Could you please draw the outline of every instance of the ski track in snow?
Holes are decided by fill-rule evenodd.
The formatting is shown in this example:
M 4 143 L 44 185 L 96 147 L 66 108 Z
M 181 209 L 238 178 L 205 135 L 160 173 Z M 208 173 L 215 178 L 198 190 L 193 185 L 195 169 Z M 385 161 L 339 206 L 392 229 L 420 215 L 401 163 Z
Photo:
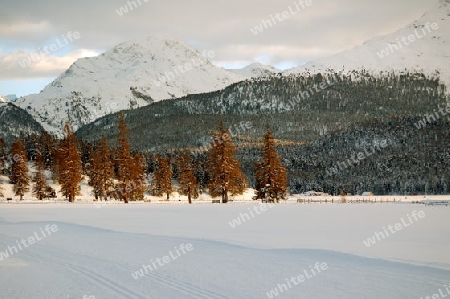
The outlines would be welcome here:
M 91 295 L 100 298 L 213 298 L 268 298 L 267 293 L 279 284 L 286 283 L 285 279 L 302 274 L 317 262 L 326 262 L 329 268 L 274 298 L 417 298 L 435 293 L 450 281 L 450 270 L 370 258 L 333 251 L 318 249 L 259 249 L 234 245 L 208 239 L 181 237 L 166 237 L 143 233 L 123 232 L 85 225 L 88 220 L 84 209 L 73 209 L 71 213 L 78 213 L 79 224 L 60 221 L 33 221 L 33 215 L 29 215 L 30 221 L 10 222 L 20 208 L 10 210 L 6 218 L 5 211 L 0 211 L 0 251 L 4 251 L 8 246 L 16 244 L 16 240 L 29 237 L 47 224 L 57 224 L 58 231 L 0 262 L 1 298 L 47 298 L 80 299 Z M 182 243 L 191 243 L 194 249 L 136 280 L 130 275 L 157 258 L 161 258 Z M 182 208 L 176 207 L 172 216 L 167 213 L 163 217 L 169 217 L 181 227 L 179 215 L 191 207 L 187 206 Z M 136 222 L 135 211 L 124 211 L 123 219 L 118 219 L 117 223 Z M 146 226 L 153 222 L 139 220 L 135 225 Z M 58 212 L 58 208 L 52 207 L 47 211 Z M 298 237 L 292 233 L 291 238 Z M 33 213 L 32 209 L 26 211 Z

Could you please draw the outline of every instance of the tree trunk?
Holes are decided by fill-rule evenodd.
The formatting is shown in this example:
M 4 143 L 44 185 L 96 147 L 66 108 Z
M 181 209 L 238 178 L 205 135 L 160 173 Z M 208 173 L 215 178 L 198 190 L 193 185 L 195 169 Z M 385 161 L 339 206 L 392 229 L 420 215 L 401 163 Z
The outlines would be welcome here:
M 228 201 L 228 193 L 226 187 L 224 190 L 223 188 L 222 197 L 222 203 L 227 203 Z
M 189 204 L 192 204 L 191 197 L 191 189 L 189 185 L 188 190 L 188 200 Z

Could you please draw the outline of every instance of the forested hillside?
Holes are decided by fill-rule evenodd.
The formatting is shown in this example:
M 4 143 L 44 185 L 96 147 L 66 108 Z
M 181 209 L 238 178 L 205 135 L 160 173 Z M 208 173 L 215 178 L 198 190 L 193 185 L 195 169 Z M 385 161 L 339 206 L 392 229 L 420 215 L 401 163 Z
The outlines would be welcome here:
M 260 159 L 259 146 L 267 123 L 270 127 L 278 141 L 278 151 L 287 167 L 290 192 L 300 192 L 315 190 L 338 194 L 341 189 L 354 194 L 370 190 L 378 194 L 444 193 L 449 191 L 449 134 L 447 117 L 437 112 L 440 106 L 445 111 L 447 102 L 445 85 L 439 84 L 439 78 L 429 78 L 417 73 L 371 75 L 354 72 L 346 75 L 336 74 L 264 78 L 240 82 L 220 91 L 156 103 L 140 109 L 125 111 L 131 144 L 134 149 L 146 152 L 149 157 L 155 152 L 164 154 L 173 153 L 177 149 L 187 150 L 195 156 L 198 165 L 204 164 L 205 154 L 201 153 L 211 141 L 211 131 L 217 129 L 220 115 L 238 147 L 238 157 L 246 174 L 250 180 L 250 185 L 254 185 L 254 163 Z M 78 130 L 77 135 L 87 141 L 94 142 L 104 134 L 114 143 L 117 115 L 110 115 Z M 208 178 L 198 176 L 200 186 Z M 425 120 L 424 127 L 419 129 L 418 122 Z M 379 147 L 383 140 L 385 147 Z
M 217 127 L 219 114 L 223 115 L 224 124 L 231 128 L 238 126 L 240 122 L 252 122 L 252 128 L 238 133 L 248 141 L 255 141 L 255 137 L 263 135 L 265 124 L 269 124 L 278 139 L 299 143 L 312 141 L 331 132 L 344 129 L 354 123 L 361 123 L 375 118 L 382 121 L 397 116 L 421 116 L 426 112 L 431 112 L 440 104 L 446 103 L 445 86 L 439 84 L 439 78 L 426 78 L 420 74 L 387 74 L 375 77 L 365 73 L 355 72 L 347 75 L 333 74 L 324 75 L 279 77 L 250 80 L 238 83 L 216 92 L 189 96 L 179 99 L 163 101 L 141 108 L 124 112 L 130 129 L 130 139 L 135 149 L 146 150 L 155 148 L 192 147 L 203 145 L 211 129 Z M 116 133 L 116 117 L 113 113 L 77 130 L 77 135 L 88 141 L 96 141 L 104 134 L 112 141 Z
M 38 122 L 34 120 L 32 116 L 30 115 L 24 110 L 18 107 L 11 103 L 0 103 L 0 137 L 4 138 L 5 142 L 9 144 L 18 137 L 22 136 L 23 137 L 33 134 L 37 134 L 41 132 L 43 128 Z

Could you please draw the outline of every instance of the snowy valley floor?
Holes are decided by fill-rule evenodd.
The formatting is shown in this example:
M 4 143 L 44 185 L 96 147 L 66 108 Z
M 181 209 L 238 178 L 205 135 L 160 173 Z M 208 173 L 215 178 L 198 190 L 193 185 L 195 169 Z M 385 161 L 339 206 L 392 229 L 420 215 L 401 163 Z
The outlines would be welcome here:
M 62 298 L 66 299 L 133 298 L 379 298 L 419 298 L 441 293 L 445 295 L 450 286 L 450 207 L 412 204 L 281 204 L 272 207 L 256 203 L 259 214 L 253 209 L 255 204 L 246 203 L 181 205 L 146 204 L 106 205 L 98 209 L 92 204 L 2 204 L 0 208 L 0 298 Z M 367 246 L 369 237 L 375 241 Z

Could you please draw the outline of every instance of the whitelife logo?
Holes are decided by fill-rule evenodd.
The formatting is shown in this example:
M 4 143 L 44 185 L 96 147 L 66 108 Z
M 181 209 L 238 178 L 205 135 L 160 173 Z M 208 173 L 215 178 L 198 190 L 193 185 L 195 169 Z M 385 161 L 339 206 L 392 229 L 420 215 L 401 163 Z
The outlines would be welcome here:
M 177 259 L 182 256 L 186 254 L 194 249 L 192 244 L 191 243 L 185 244 L 184 243 L 179 246 L 179 248 L 175 247 L 175 252 L 169 251 L 169 255 L 167 255 L 161 258 L 156 258 L 155 261 L 151 258 L 151 264 L 147 265 L 143 265 L 143 267 L 137 271 L 131 274 L 134 279 L 137 280 L 142 277 L 143 277 L 147 274 L 149 274 L 149 271 L 152 272 L 160 267 L 164 266 L 164 265 L 169 263 L 173 260 Z M 182 253 L 179 252 L 181 251 Z
M 424 37 L 425 36 L 429 33 L 431 33 L 431 29 L 435 30 L 439 29 L 438 24 L 434 22 L 434 23 L 429 24 L 431 23 L 427 22 L 424 27 L 426 28 L 421 28 L 421 30 L 415 29 L 413 34 L 408 35 L 408 37 L 402 36 L 399 41 L 399 38 L 396 39 L 396 43 L 389 43 L 387 47 L 377 52 L 377 55 L 381 58 L 383 58 L 400 49 L 403 48 L 403 45 L 407 46 L 408 45 L 413 42 Z M 420 34 L 422 33 L 423 35 Z
M 434 113 L 428 114 L 426 114 L 424 118 L 415 123 L 414 124 L 417 129 L 425 128 L 427 126 L 427 122 L 431 124 L 431 123 L 436 122 L 436 121 L 450 113 L 450 104 L 447 104 L 444 111 L 444 108 L 439 105 L 438 106 L 438 110 L 440 114 L 436 111 L 436 109 L 433 110 Z
M 445 285 L 444 285 L 446 293 L 443 292 L 441 288 L 438 289 L 438 293 L 436 293 L 432 295 L 428 295 L 424 297 L 420 297 L 420 299 L 439 299 L 447 297 L 450 295 L 450 288 L 449 290 L 450 283 L 449 286 Z
M 61 38 L 57 38 L 54 43 L 48 46 L 44 46 L 42 49 L 38 48 L 37 52 L 31 53 L 28 56 L 28 57 L 19 61 L 19 65 L 23 68 L 30 66 L 32 62 L 37 62 L 45 56 L 57 51 L 62 48 L 66 46 L 70 43 L 80 38 L 80 33 L 77 31 L 74 32 L 70 31 L 65 35 L 62 35 Z
M 357 154 L 353 154 L 348 160 L 347 158 L 347 163 L 345 162 L 340 162 L 338 161 L 335 166 L 333 166 L 326 170 L 327 176 L 332 176 L 333 174 L 337 174 L 341 171 L 342 171 L 348 167 L 350 168 L 356 165 L 359 165 L 360 162 L 365 159 L 376 153 L 376 149 L 380 152 L 385 148 L 387 147 L 387 140 L 382 140 L 381 142 L 377 140 L 368 152 L 368 148 L 364 148 L 364 153 L 362 152 L 358 152 Z
M 276 13 L 274 17 L 274 15 L 270 15 L 269 20 L 265 20 L 263 19 L 260 24 L 250 29 L 251 32 L 255 35 L 256 35 L 263 32 L 264 30 L 274 26 L 279 23 L 300 12 L 308 7 L 312 5 L 312 0 L 301 0 L 299 1 L 294 3 L 295 8 L 291 7 L 293 6 L 288 6 L 288 10 L 284 11 L 281 13 Z
M 322 263 L 316 262 L 314 267 L 310 265 L 309 271 L 305 269 L 302 274 L 301 274 L 296 277 L 292 276 L 289 280 L 288 278 L 285 279 L 286 283 L 278 283 L 276 288 L 273 289 L 265 293 L 269 298 L 273 298 L 280 295 L 282 293 L 289 290 L 303 282 L 310 279 L 314 277 L 320 273 L 328 269 L 327 263 L 323 262 Z
M 262 213 L 268 210 L 268 208 L 271 208 L 275 206 L 275 204 L 267 203 L 262 203 L 264 204 L 252 206 L 254 207 L 252 208 L 248 208 L 250 215 L 248 213 L 244 212 L 245 213 L 240 213 L 238 217 L 228 222 L 232 228 L 239 226 L 247 221 L 254 218 Z M 255 215 L 253 212 L 253 210 L 257 214 Z
M 308 99 L 315 94 L 320 92 L 332 86 L 337 82 L 341 80 L 339 79 L 338 74 L 334 74 L 329 80 L 321 82 L 317 84 L 316 83 L 311 86 L 311 87 L 304 91 L 300 91 L 300 96 L 295 97 L 289 101 L 288 106 L 291 110 L 292 109 L 303 100 L 307 100 Z
M 400 218 L 401 222 L 394 225 L 388 225 L 387 230 L 384 226 L 382 232 L 375 232 L 373 236 L 362 242 L 366 245 L 365 246 L 369 247 L 376 244 L 377 242 L 382 240 L 391 235 L 389 233 L 393 234 L 403 229 L 404 228 L 409 226 L 421 219 L 425 217 L 425 215 L 424 211 L 420 211 L 418 212 L 414 210 L 411 216 L 407 214 L 408 221 L 405 221 L 404 218 Z M 410 218 L 412 217 L 415 221 L 414 221 Z
M 188 72 L 194 68 L 204 65 L 208 64 L 208 59 L 211 59 L 215 57 L 214 51 L 208 51 L 204 50 L 201 55 L 197 55 L 195 58 L 191 58 L 191 62 L 187 62 L 181 65 L 173 66 L 173 71 L 166 71 L 163 76 L 161 76 L 158 80 L 154 80 L 155 85 L 160 88 L 161 84 L 167 83 Z
M 151 0 L 142 0 L 142 3 L 141 0 L 137 0 L 135 1 L 127 1 L 127 3 L 126 5 L 121 7 L 118 9 L 116 9 L 116 13 L 121 17 L 129 12 L 134 10 L 141 6 L 145 3 L 149 2 Z
M 6 250 L 2 251 L 0 251 L 0 261 L 2 261 L 13 255 L 18 253 L 31 245 L 32 245 L 46 237 L 58 231 L 58 228 L 56 224 L 51 225 L 47 224 L 44 229 L 40 228 L 40 235 L 38 232 L 34 232 L 34 235 L 26 239 L 16 240 L 17 246 L 16 248 L 16 245 L 8 246 Z

